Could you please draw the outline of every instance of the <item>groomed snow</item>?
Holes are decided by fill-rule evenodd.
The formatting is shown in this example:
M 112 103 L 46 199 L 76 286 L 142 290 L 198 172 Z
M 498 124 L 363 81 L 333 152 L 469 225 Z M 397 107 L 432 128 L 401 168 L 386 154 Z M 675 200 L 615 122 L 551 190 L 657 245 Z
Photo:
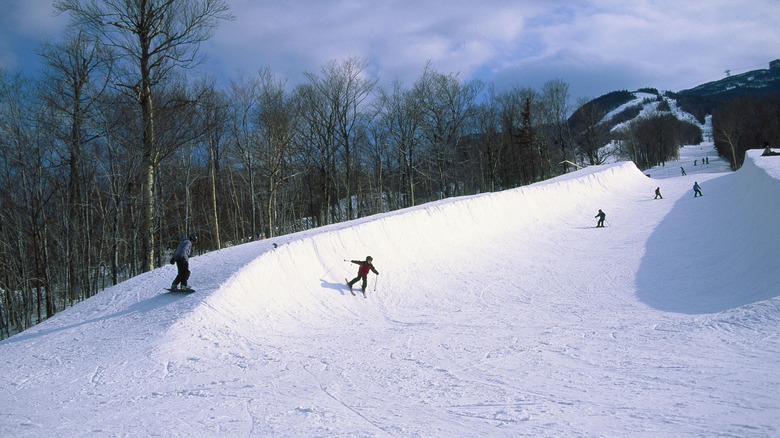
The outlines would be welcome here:
M 504 192 L 459 198 L 208 253 L 191 259 L 193 295 L 163 293 L 175 275 L 175 267 L 168 265 L 115 286 L 0 344 L 0 436 L 163 436 L 167 437 L 456 436 L 780 436 L 780 286 L 778 220 L 780 216 L 780 157 L 761 157 L 753 150 L 740 171 L 731 173 L 709 145 L 684 147 L 681 161 L 643 173 L 630 163 L 596 166 L 538 184 Z M 355 277 L 357 266 L 344 261 L 372 255 L 380 276 L 369 276 L 368 299 L 348 293 L 343 279 Z M 599 207 L 607 213 L 607 228 L 594 228 Z M 705 197 L 692 199 L 694 180 L 700 182 Z M 693 160 L 709 155 L 711 165 L 693 167 Z M 660 187 L 664 200 L 653 200 L 655 187 Z

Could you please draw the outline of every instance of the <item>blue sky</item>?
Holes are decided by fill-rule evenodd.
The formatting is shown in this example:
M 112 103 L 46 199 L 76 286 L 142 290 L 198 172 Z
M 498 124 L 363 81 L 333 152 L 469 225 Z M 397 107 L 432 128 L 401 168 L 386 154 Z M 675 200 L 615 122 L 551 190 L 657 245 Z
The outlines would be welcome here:
M 222 81 L 265 68 L 293 85 L 303 80 L 303 72 L 317 73 L 330 60 L 360 55 L 371 62 L 370 74 L 378 76 L 383 85 L 398 79 L 411 86 L 428 61 L 441 73 L 458 73 L 462 79 L 478 78 L 494 83 L 499 91 L 519 85 L 539 89 L 548 80 L 558 78 L 569 84 L 572 100 L 585 96 L 593 98 L 614 90 L 648 87 L 676 91 L 724 77 L 727 69 L 733 74 L 768 67 L 769 61 L 780 57 L 780 6 L 776 0 L 693 0 L 521 0 L 517 1 L 407 0 L 390 1 L 354 0 L 228 0 L 235 21 L 221 23 L 213 38 L 200 48 L 208 58 L 197 73 L 215 76 Z M 41 68 L 36 49 L 44 39 L 58 40 L 68 18 L 53 16 L 52 0 L 0 0 L 0 68 L 33 73 Z

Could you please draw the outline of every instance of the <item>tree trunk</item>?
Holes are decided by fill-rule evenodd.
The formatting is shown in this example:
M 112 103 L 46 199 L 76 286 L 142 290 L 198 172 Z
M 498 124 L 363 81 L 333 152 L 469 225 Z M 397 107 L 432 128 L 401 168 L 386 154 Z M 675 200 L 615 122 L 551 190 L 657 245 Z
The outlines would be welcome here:
M 154 111 L 150 85 L 147 77 L 143 86 L 142 102 L 143 138 L 143 150 L 141 168 L 141 179 L 142 215 L 141 220 L 142 260 L 141 271 L 146 272 L 154 269 L 154 217 L 155 199 L 154 186 L 156 159 L 155 154 L 154 131 L 154 125 L 153 121 Z
M 217 250 L 221 249 L 220 233 L 218 211 L 217 201 L 216 176 L 216 161 L 214 151 L 213 137 L 210 133 L 208 136 L 209 144 L 209 165 L 210 175 L 211 197 L 213 220 L 213 230 L 216 248 Z

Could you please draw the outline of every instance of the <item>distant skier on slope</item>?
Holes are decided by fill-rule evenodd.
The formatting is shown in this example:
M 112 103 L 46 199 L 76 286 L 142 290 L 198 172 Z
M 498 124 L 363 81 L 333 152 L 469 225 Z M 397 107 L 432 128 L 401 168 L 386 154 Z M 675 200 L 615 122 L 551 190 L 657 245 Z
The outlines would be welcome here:
M 702 191 L 701 193 L 701 188 L 696 181 L 693 186 L 694 193 L 695 193 L 694 197 L 703 196 Z
M 764 150 L 762 154 L 762 156 L 769 156 L 780 155 L 779 153 L 775 152 L 772 150 L 768 141 L 767 140 L 764 144 Z
M 188 279 L 190 275 L 190 272 L 188 268 L 188 261 L 192 248 L 192 244 L 197 242 L 197 238 L 195 234 L 191 234 L 186 238 L 181 240 L 170 261 L 171 264 L 176 264 L 177 266 L 178 273 L 171 286 L 172 291 L 173 290 L 177 289 L 181 283 L 182 289 L 189 289 L 188 284 Z
M 367 256 L 365 261 L 356 260 L 352 260 L 351 263 L 360 265 L 357 276 L 352 280 L 347 282 L 351 292 L 354 284 L 360 280 L 362 280 L 362 292 L 365 297 L 367 282 L 367 276 L 369 271 L 373 271 L 377 276 L 379 273 L 375 268 L 372 263 L 373 259 L 371 256 Z
M 681 167 L 682 175 L 683 176 L 687 175 L 687 174 L 684 169 L 685 168 Z
M 657 198 L 663 199 L 663 198 L 660 191 L 660 187 L 657 187 L 655 190 L 655 198 L 653 199 L 659 199 Z
M 600 208 L 598 211 L 598 213 L 595 217 L 599 218 L 599 220 L 596 227 L 604 227 L 604 223 L 606 215 Z

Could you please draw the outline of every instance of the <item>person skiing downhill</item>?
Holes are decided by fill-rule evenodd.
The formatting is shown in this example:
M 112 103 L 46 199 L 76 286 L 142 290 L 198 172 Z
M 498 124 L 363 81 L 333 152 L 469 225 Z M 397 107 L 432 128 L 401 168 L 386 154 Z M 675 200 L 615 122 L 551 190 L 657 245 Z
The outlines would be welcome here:
M 192 244 L 197 243 L 197 238 L 195 234 L 190 234 L 188 237 L 181 240 L 170 261 L 171 264 L 176 264 L 178 272 L 171 286 L 171 290 L 175 290 L 179 288 L 179 284 L 181 284 L 181 289 L 191 289 L 188 285 L 188 279 L 191 273 L 188 268 L 188 261 L 192 248 Z
M 697 182 L 695 182 L 693 188 L 695 194 L 694 197 L 703 196 L 703 195 L 701 191 L 701 187 L 699 186 Z
M 599 218 L 599 220 L 596 227 L 604 227 L 604 223 L 606 215 L 600 208 L 598 211 L 598 213 L 595 217 Z
M 657 198 L 663 199 L 663 198 L 660 191 L 660 187 L 657 187 L 655 190 L 655 198 L 653 199 L 659 199 Z
M 362 279 L 362 292 L 365 298 L 366 295 L 367 277 L 369 271 L 373 271 L 377 276 L 379 273 L 375 268 L 372 263 L 373 259 L 371 256 L 367 256 L 365 261 L 356 260 L 352 260 L 351 263 L 360 265 L 357 276 L 352 280 L 347 282 L 351 292 L 354 284 Z

